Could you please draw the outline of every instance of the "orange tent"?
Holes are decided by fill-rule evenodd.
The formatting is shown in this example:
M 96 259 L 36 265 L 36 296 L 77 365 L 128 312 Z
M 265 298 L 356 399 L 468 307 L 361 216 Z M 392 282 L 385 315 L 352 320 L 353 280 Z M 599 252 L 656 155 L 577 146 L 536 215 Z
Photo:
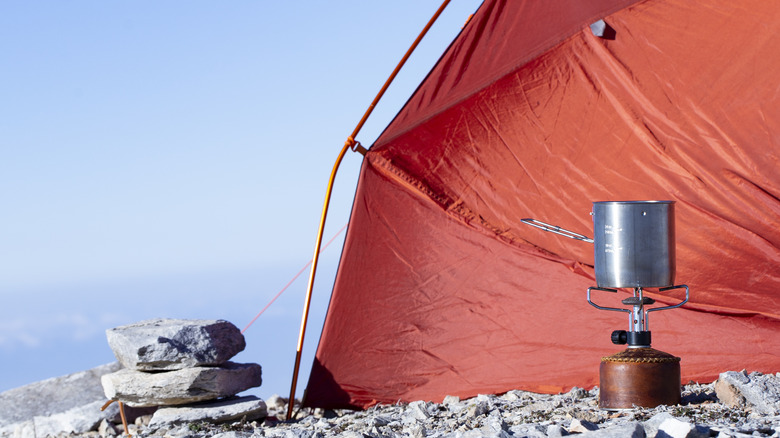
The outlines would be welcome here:
M 597 385 L 599 358 L 621 350 L 609 342 L 610 331 L 627 327 L 621 314 L 596 310 L 585 302 L 586 288 L 594 286 L 593 245 L 542 232 L 519 222 L 530 216 L 592 236 L 591 206 L 593 201 L 676 200 L 677 283 L 690 286 L 691 300 L 683 308 L 652 314 L 653 347 L 680 356 L 683 380 L 711 381 L 724 370 L 780 371 L 780 74 L 780 3 L 758 0 L 693 2 L 682 0 L 486 0 L 389 126 L 369 150 L 364 161 L 339 270 L 304 401 L 309 406 L 362 408 L 380 402 L 439 400 L 449 394 L 463 397 L 519 389 L 550 393 Z M 650 291 L 650 296 L 667 305 L 679 302 L 681 293 Z M 595 297 L 616 304 L 632 291 L 622 289 L 617 297 L 607 293 Z M 588 25 L 604 20 L 609 32 L 597 37 Z

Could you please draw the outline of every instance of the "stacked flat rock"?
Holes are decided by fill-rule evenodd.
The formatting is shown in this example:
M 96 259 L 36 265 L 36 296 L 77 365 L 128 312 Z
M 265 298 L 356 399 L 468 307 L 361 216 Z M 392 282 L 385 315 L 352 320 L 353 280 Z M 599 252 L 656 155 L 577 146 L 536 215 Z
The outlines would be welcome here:
M 235 363 L 228 360 L 245 348 L 245 338 L 234 325 L 224 320 L 200 320 L 154 319 L 106 330 L 109 345 L 124 369 L 102 376 L 101 382 L 107 398 L 119 400 L 132 407 L 167 406 L 177 406 L 230 397 L 249 388 L 260 386 L 262 382 L 260 365 Z

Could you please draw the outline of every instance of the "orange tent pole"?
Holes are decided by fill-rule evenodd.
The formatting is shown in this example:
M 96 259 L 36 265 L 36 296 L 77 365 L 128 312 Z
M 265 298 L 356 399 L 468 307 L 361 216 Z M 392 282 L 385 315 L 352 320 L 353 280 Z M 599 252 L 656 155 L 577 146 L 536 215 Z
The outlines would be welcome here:
M 340 152 L 332 170 L 327 190 L 321 217 L 315 248 L 315 252 L 312 261 L 310 275 L 305 298 L 303 314 L 301 322 L 294 367 L 288 409 L 286 419 L 291 420 L 294 406 L 295 394 L 305 334 L 310 306 L 313 287 L 318 261 L 321 243 L 334 180 L 339 166 L 347 150 L 351 145 L 347 142 Z
M 299 370 L 313 287 L 327 214 L 336 173 L 346 152 L 350 148 L 365 155 L 366 151 L 359 142 L 354 140 L 379 101 L 419 43 L 430 28 L 447 6 L 450 0 L 445 0 L 426 25 L 412 44 L 384 84 L 345 143 L 338 156 L 331 173 L 327 189 L 318 231 L 304 306 L 298 341 L 287 414 L 285 419 L 290 420 L 293 414 L 295 395 Z

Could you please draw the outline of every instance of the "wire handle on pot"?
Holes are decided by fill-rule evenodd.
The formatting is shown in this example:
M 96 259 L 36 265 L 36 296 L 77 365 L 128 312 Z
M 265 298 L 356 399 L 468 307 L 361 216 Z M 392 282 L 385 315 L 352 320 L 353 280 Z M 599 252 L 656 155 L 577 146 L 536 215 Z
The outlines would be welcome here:
M 529 218 L 521 219 L 521 221 L 526 224 L 549 232 L 561 235 L 565 237 L 590 243 L 594 243 L 594 240 L 584 235 L 568 230 L 562 228 L 558 226 L 549 224 L 533 219 Z

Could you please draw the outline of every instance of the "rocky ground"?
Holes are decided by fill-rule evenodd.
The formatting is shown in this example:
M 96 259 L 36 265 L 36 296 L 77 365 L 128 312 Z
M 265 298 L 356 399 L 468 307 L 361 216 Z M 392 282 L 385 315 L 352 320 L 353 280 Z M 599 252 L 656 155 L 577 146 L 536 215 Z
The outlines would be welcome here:
M 44 380 L 0 393 L 0 438 L 24 438 L 81 436 L 95 438 L 126 436 L 126 432 L 138 437 L 193 438 L 213 437 L 228 438 L 270 437 L 308 438 L 333 437 L 556 437 L 571 435 L 611 437 L 666 437 L 763 436 L 780 437 L 780 375 L 731 371 L 723 372 L 715 383 L 703 385 L 694 383 L 685 386 L 681 405 L 650 409 L 638 408 L 611 413 L 598 407 L 598 388 L 588 391 L 577 387 L 565 394 L 546 395 L 514 390 L 502 395 L 483 395 L 463 400 L 449 396 L 441 403 L 418 401 L 406 404 L 376 406 L 365 411 L 297 409 L 293 421 L 285 421 L 287 402 L 276 395 L 267 400 L 236 395 L 263 382 L 259 364 L 234 364 L 228 360 L 246 344 L 239 330 L 227 321 L 155 319 L 107 330 L 109 345 L 119 361 L 65 376 Z M 122 401 L 125 416 L 131 423 L 125 432 L 117 401 Z
M 254 396 L 232 397 L 177 406 L 124 407 L 130 422 L 129 432 L 136 437 L 196 438 L 209 437 L 232 438 L 267 437 L 313 438 L 318 437 L 557 437 L 571 435 L 611 437 L 641 437 L 780 436 L 780 375 L 729 371 L 721 374 L 716 382 L 709 384 L 690 384 L 684 387 L 682 404 L 651 409 L 639 408 L 617 412 L 604 411 L 598 408 L 598 389 L 587 390 L 576 388 L 564 394 L 547 395 L 514 390 L 502 395 L 483 395 L 463 400 L 449 396 L 441 403 L 418 401 L 406 404 L 376 406 L 365 411 L 297 409 L 294 421 L 285 422 L 286 401 L 276 395 L 264 401 Z M 107 403 L 100 387 L 100 377 L 116 371 L 120 364 L 108 364 L 91 370 L 35 383 L 0 393 L 0 437 L 26 438 L 80 436 L 94 438 L 125 436 L 117 402 L 104 411 L 100 408 Z
M 204 422 L 186 423 L 153 429 L 143 425 L 149 419 L 142 417 L 130 429 L 134 436 L 182 438 L 218 437 L 222 438 L 267 437 L 313 438 L 320 437 L 557 437 L 570 435 L 608 437 L 780 437 L 780 414 L 778 410 L 776 390 L 780 383 L 780 375 L 770 375 L 733 373 L 736 378 L 750 380 L 753 387 L 763 388 L 769 404 L 763 407 L 749 401 L 756 394 L 730 394 L 729 406 L 718 399 L 714 384 L 703 385 L 692 383 L 684 387 L 682 404 L 677 406 L 609 412 L 598 409 L 598 389 L 588 391 L 576 388 L 566 394 L 548 395 L 513 390 L 503 395 L 483 395 L 463 401 L 451 396 L 440 403 L 418 401 L 406 404 L 376 406 L 365 411 L 332 411 L 299 409 L 293 422 L 282 421 L 287 408 L 283 399 L 274 396 L 267 401 L 268 417 L 261 421 L 240 421 L 216 425 Z M 114 432 L 103 430 L 104 437 Z

